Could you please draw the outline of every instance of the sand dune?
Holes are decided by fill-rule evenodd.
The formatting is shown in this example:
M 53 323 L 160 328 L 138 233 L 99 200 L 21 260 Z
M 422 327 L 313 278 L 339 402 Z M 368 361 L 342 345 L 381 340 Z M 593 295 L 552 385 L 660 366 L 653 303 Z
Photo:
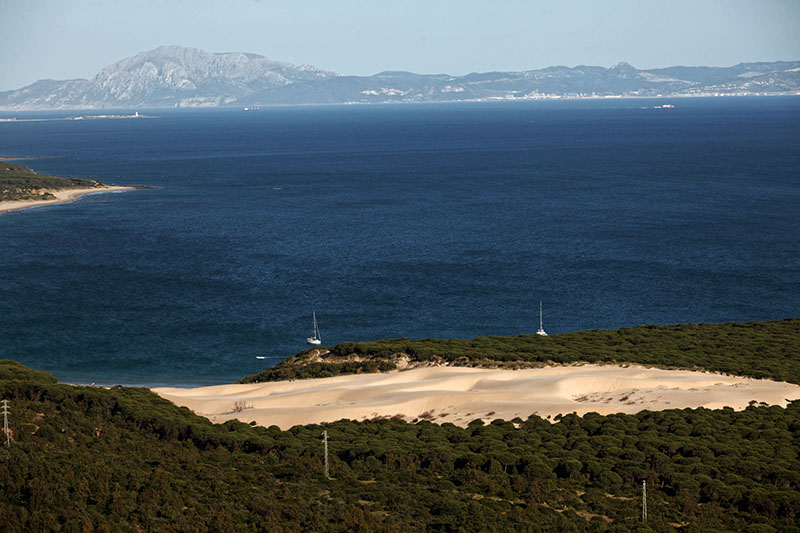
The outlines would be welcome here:
M 601 414 L 624 413 L 675 408 L 720 408 L 726 406 L 743 410 L 751 400 L 784 406 L 790 400 L 800 399 L 800 385 L 690 371 L 672 371 L 632 366 L 608 366 L 586 365 L 517 370 L 505 370 L 450 367 L 431 367 L 387 374 L 354 375 L 300 381 L 188 388 L 154 388 L 154 392 L 171 401 L 218 422 L 234 419 L 287 429 L 295 425 L 335 421 L 344 418 L 359 420 L 400 415 L 409 422 L 423 417 L 439 423 L 450 422 L 463 427 L 476 418 L 482 420 L 525 418 L 532 414 L 551 419 L 557 414 L 597 412 Z

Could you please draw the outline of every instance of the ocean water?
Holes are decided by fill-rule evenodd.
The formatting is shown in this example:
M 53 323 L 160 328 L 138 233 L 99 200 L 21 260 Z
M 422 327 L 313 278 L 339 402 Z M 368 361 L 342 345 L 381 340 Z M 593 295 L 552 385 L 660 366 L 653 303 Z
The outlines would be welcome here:
M 87 196 L 77 202 L 0 215 L 0 355 L 49 371 L 66 382 L 182 385 L 232 382 L 303 350 L 315 309 L 324 343 L 394 337 L 462 338 L 535 332 L 538 325 L 538 301 L 543 301 L 545 329 L 551 333 L 638 325 L 783 319 L 800 313 L 800 98 L 674 99 L 675 109 L 654 109 L 664 101 L 642 100 L 266 108 L 259 113 L 236 110 L 157 110 L 155 119 L 0 123 L 0 155 L 31 155 L 28 165 L 41 172 L 94 177 L 118 185 L 147 185 L 154 189 Z M 57 113 L 19 113 L 18 118 L 65 115 Z

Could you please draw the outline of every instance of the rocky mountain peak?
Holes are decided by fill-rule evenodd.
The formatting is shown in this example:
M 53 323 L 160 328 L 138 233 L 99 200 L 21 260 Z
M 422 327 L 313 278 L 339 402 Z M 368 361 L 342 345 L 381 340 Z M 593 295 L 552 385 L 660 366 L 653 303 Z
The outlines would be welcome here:
M 142 52 L 103 68 L 92 80 L 42 80 L 17 90 L 0 92 L 0 109 L 64 109 L 208 106 L 233 105 L 244 107 L 277 104 L 301 104 L 505 100 L 574 97 L 629 96 L 633 97 L 674 95 L 697 96 L 728 94 L 800 94 L 800 61 L 740 64 L 733 67 L 673 67 L 639 70 L 625 61 L 609 68 L 582 65 L 575 67 L 560 66 L 521 72 L 485 72 L 460 76 L 415 74 L 410 72 L 388 71 L 372 76 L 342 76 L 311 66 L 279 62 L 257 54 L 238 52 L 216 53 L 174 45 Z
M 630 64 L 626 62 L 622 61 L 611 67 L 610 68 L 611 70 L 620 71 L 633 72 L 637 72 L 637 69 Z

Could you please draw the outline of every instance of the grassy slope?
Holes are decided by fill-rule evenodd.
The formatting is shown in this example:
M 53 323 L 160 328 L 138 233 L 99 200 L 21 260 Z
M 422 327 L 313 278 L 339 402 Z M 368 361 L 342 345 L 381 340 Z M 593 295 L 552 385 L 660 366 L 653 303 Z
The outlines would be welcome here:
M 75 188 L 101 187 L 103 182 L 75 178 L 67 179 L 55 176 L 38 174 L 26 166 L 5 161 L 0 161 L 0 201 L 25 200 L 38 200 L 54 198 L 52 194 L 34 192 L 39 189 L 56 190 Z
M 800 318 L 779 321 L 717 324 L 686 324 L 670 326 L 643 326 L 613 330 L 593 330 L 548 336 L 522 335 L 506 337 L 479 337 L 471 340 L 393 339 L 370 342 L 347 342 L 336 345 L 329 351 L 334 363 L 312 360 L 306 351 L 258 374 L 244 378 L 242 382 L 269 381 L 329 376 L 346 373 L 369 372 L 393 369 L 391 354 L 404 353 L 415 363 L 430 361 L 468 366 L 532 366 L 550 363 L 596 362 L 600 363 L 621 362 L 666 367 L 699 369 L 800 383 Z M 340 362 L 341 358 L 354 357 L 363 361 Z
M 45 373 L 31 371 L 12 361 L 0 361 L 0 395 L 11 402 L 12 447 L 0 447 L 0 513 L 5 531 L 130 531 L 153 530 L 208 531 L 407 531 L 411 530 L 466 531 L 672 531 L 682 525 L 690 530 L 797 531 L 800 506 L 800 401 L 786 408 L 753 406 L 744 411 L 677 410 L 629 415 L 566 417 L 554 425 L 534 416 L 525 421 L 476 423 L 467 428 L 423 422 L 413 425 L 392 419 L 363 423 L 345 421 L 329 424 L 332 481 L 322 477 L 321 426 L 296 427 L 289 431 L 230 422 L 217 426 L 142 389 L 114 387 L 110 390 L 62 385 Z M 649 527 L 640 527 L 638 498 L 642 479 L 648 480 Z

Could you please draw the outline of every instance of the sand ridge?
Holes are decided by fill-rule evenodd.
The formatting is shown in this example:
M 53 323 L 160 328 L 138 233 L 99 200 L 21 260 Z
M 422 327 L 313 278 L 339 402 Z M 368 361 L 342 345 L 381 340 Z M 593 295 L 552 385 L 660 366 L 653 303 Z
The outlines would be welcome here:
M 356 420 L 400 416 L 409 421 L 428 419 L 438 423 L 450 422 L 463 427 L 476 418 L 484 420 L 526 418 L 533 413 L 552 420 L 558 414 L 595 412 L 605 414 L 697 407 L 743 409 L 752 401 L 784 406 L 791 400 L 800 399 L 800 385 L 702 372 L 648 368 L 637 366 L 583 365 L 514 370 L 453 367 L 429 367 L 383 374 L 364 374 L 285 382 L 225 385 L 191 388 L 159 387 L 152 390 L 166 399 L 217 422 L 234 419 L 287 429 L 295 425 L 330 422 L 345 418 Z

